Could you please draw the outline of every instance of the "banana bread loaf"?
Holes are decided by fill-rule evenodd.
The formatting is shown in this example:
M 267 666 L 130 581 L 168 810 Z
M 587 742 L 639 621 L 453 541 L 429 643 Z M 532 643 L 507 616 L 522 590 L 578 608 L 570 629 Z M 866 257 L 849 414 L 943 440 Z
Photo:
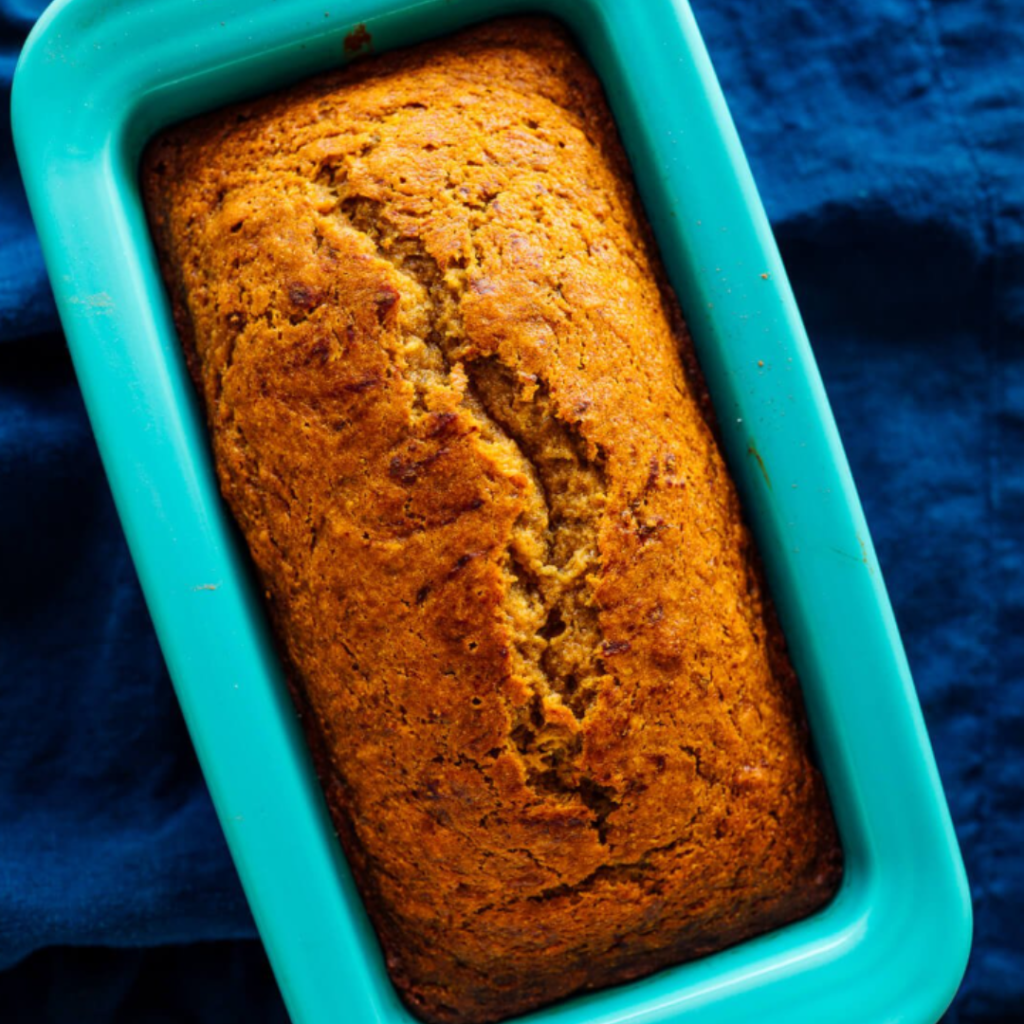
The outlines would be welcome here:
M 269 97 L 174 127 L 150 144 L 142 169 L 144 196 L 189 364 L 205 404 L 221 488 L 250 548 L 334 820 L 399 992 L 413 1011 L 430 1022 L 489 1022 L 714 951 L 812 913 L 836 891 L 842 862 L 826 791 L 811 758 L 800 693 L 716 439 L 706 394 L 676 302 L 664 279 L 601 86 L 562 29 L 546 19 L 499 20 L 443 41 L 372 58 Z

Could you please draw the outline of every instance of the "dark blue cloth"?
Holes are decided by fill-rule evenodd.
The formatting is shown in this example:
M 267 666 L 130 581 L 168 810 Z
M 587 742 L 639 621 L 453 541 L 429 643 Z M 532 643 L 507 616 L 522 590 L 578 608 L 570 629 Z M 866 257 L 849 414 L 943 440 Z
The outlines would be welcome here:
M 788 265 L 860 490 L 915 675 L 970 875 L 976 914 L 975 948 L 965 983 L 947 1018 L 950 1024 L 1024 1021 L 1024 491 L 1024 7 L 1016 0 L 867 0 L 827 5 L 816 0 L 693 0 Z M 170 689 L 88 429 L 27 214 L 4 121 L 0 129 L 0 821 L 0 990 L 3 1020 L 90 1023 L 284 1021 L 281 1009 Z M 6 90 L 22 38 L 39 11 L 39 0 L 0 0 L 0 80 Z

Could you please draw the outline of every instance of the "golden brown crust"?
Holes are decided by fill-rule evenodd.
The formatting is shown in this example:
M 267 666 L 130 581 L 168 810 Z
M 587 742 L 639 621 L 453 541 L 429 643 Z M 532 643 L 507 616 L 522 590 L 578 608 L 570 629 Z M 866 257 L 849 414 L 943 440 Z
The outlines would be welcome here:
M 182 336 L 207 410 L 222 490 L 250 545 L 306 717 L 331 810 L 401 994 L 428 1021 L 493 1022 L 582 989 L 607 985 L 719 949 L 812 912 L 832 896 L 841 874 L 840 852 L 823 784 L 810 759 L 799 689 L 765 598 L 750 537 L 704 410 L 705 395 L 679 313 L 662 277 L 600 84 L 559 27 L 540 19 L 498 21 L 441 42 L 383 56 L 168 131 L 147 150 L 141 180 Z

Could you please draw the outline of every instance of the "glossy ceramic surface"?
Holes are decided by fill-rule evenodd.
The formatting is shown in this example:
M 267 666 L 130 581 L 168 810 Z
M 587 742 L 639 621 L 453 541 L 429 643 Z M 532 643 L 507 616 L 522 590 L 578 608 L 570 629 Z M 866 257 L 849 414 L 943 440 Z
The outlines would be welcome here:
M 965 967 L 972 927 L 966 879 L 914 689 L 846 460 L 776 246 L 694 20 L 684 0 L 420 0 L 265 0 L 60 0 L 40 20 L 21 58 L 12 98 L 17 149 L 66 333 L 114 495 L 169 668 L 255 917 L 295 1024 L 408 1024 L 339 850 L 282 679 L 244 551 L 219 500 L 202 423 L 178 345 L 139 200 L 136 164 L 145 141 L 163 125 L 349 60 L 363 24 L 375 51 L 412 43 L 488 17 L 520 10 L 547 10 L 570 25 L 605 84 L 668 269 L 692 330 L 722 427 L 727 456 L 757 537 L 807 700 L 815 740 L 839 821 L 847 862 L 845 882 L 835 902 L 811 919 L 649 979 L 567 1001 L 527 1018 L 552 1024 L 750 1024 L 934 1023 L 952 997 Z

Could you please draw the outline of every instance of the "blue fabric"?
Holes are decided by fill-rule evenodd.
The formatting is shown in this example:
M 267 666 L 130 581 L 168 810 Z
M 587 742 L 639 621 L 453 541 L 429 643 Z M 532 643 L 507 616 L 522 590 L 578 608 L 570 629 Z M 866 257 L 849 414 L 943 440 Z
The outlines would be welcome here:
M 814 0 L 693 0 L 788 265 L 860 490 L 915 675 L 971 878 L 976 914 L 975 953 L 948 1024 L 992 1024 L 1024 1020 L 1024 645 L 1024 118 L 1024 7 L 1016 0 L 865 0 L 853 5 Z M 282 1022 L 284 1018 L 172 695 L 89 433 L 23 199 L 5 122 L 0 128 L 0 795 L 0 967 L 0 1015 L 4 1020 L 85 1024 L 191 1021 Z M 0 0 L 0 81 L 7 90 L 18 48 L 41 6 L 37 0 Z

